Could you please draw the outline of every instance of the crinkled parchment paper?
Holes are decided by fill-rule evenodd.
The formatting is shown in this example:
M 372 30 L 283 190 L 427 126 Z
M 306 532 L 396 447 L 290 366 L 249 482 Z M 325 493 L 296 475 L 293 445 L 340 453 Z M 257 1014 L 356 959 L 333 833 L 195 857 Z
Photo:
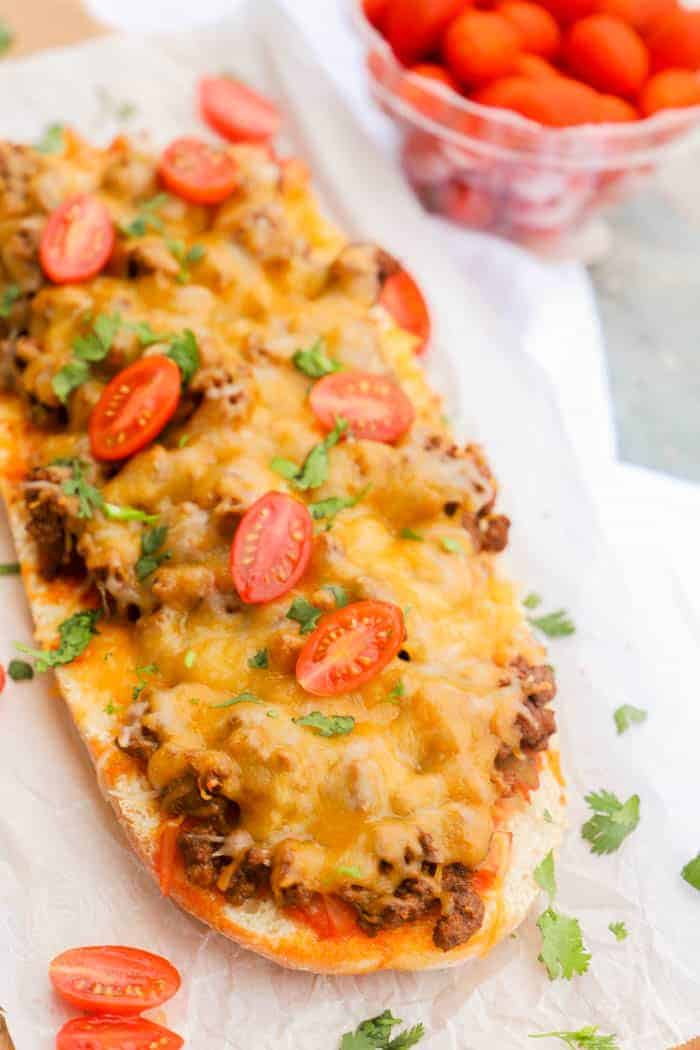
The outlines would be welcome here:
M 18 1050 L 48 1050 L 68 1012 L 49 994 L 46 963 L 63 948 L 85 943 L 126 943 L 145 947 L 170 957 L 185 977 L 182 990 L 166 1009 L 167 1021 L 194 1050 L 293 1048 L 335 1050 L 341 1033 L 388 1006 L 408 1022 L 426 1023 L 425 1050 L 514 1050 L 528 1046 L 528 1033 L 593 1024 L 618 1035 L 623 1050 L 667 1050 L 700 1030 L 700 899 L 678 876 L 681 859 L 675 856 L 663 812 L 643 770 L 626 762 L 626 738 L 616 738 L 611 711 L 625 701 L 651 709 L 647 730 L 658 734 L 658 762 L 663 762 L 664 698 L 675 682 L 654 679 L 653 611 L 633 609 L 619 587 L 614 560 L 603 546 L 591 506 L 541 374 L 503 346 L 501 323 L 452 268 L 402 182 L 359 131 L 294 26 L 281 11 L 258 4 L 217 29 L 163 42 L 113 38 L 7 65 L 0 70 L 0 135 L 33 141 L 49 121 L 64 120 L 102 141 L 117 130 L 118 103 L 129 99 L 139 106 L 128 126 L 151 131 L 157 144 L 196 126 L 192 86 L 201 71 L 230 69 L 275 95 L 287 111 L 290 146 L 306 155 L 317 175 L 326 207 L 353 233 L 375 239 L 408 261 L 429 295 L 437 321 L 437 339 L 428 365 L 463 435 L 483 439 L 503 485 L 502 505 L 515 521 L 510 567 L 522 584 L 543 594 L 548 608 L 566 607 L 576 618 L 577 634 L 550 647 L 559 674 L 564 758 L 571 789 L 570 831 L 558 865 L 560 910 L 579 916 L 593 961 L 587 976 L 551 983 L 538 961 L 537 907 L 515 938 L 500 946 L 487 960 L 441 973 L 334 978 L 287 972 L 228 943 L 163 899 L 131 854 L 94 784 L 92 771 L 49 675 L 19 687 L 10 682 L 0 702 L 0 995 Z M 593 857 L 578 831 L 587 814 L 582 794 L 601 787 L 642 797 L 642 821 L 633 836 L 612 857 Z M 9 660 L 13 639 L 29 639 L 30 623 L 19 580 L 4 580 L 0 613 L 0 659 Z M 625 920 L 631 935 L 619 945 L 607 929 L 610 921 Z M 0 556 L 12 555 L 7 532 Z

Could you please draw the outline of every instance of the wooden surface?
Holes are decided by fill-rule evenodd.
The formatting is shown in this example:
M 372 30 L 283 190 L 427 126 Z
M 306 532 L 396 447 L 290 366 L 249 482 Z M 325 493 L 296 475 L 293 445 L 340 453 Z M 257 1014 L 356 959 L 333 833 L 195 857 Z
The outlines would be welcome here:
M 16 57 L 44 49 L 78 42 L 103 32 L 103 28 L 87 14 L 78 0 L 5 0 L 0 10 L 0 16 L 14 34 L 13 44 L 4 57 Z

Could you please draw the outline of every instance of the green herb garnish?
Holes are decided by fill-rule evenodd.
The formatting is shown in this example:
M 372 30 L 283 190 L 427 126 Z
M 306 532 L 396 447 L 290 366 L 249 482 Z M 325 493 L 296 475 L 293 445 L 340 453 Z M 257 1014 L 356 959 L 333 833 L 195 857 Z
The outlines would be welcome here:
M 228 700 L 220 704 L 208 705 L 214 709 L 224 709 L 242 703 L 248 702 L 261 705 L 264 702 L 252 693 L 247 691 L 239 694 L 235 697 Z
M 403 1022 L 394 1017 L 390 1010 L 385 1010 L 382 1014 L 361 1023 L 354 1032 L 349 1032 L 343 1035 L 340 1045 L 340 1050 L 409 1050 L 423 1038 L 425 1031 L 422 1022 L 392 1038 L 392 1029 Z
M 681 873 L 683 879 L 691 886 L 697 890 L 700 890 L 700 853 L 685 865 Z
M 120 222 L 120 228 L 123 233 L 131 237 L 144 236 L 149 229 L 160 233 L 163 229 L 164 223 L 158 212 L 170 199 L 168 193 L 160 193 L 138 205 L 136 217 L 129 222 Z
M 0 20 L 0 55 L 3 55 L 11 46 L 14 40 L 14 32 L 7 22 L 4 20 Z
M 26 680 L 31 680 L 34 676 L 34 671 L 31 665 L 25 661 L 17 659 L 13 659 L 9 662 L 8 669 L 8 673 L 11 679 L 16 682 Z
M 0 563 L 0 577 L 3 576 L 19 575 L 21 571 L 20 563 L 16 562 L 11 563 Z
M 0 318 L 7 318 L 11 312 L 12 308 L 15 303 L 22 295 L 22 291 L 19 285 L 11 284 L 4 287 L 0 301 Z
M 614 711 L 614 719 L 618 734 L 625 733 L 633 724 L 642 724 L 647 718 L 647 712 L 644 710 L 631 705 L 622 705 Z
M 528 610 L 533 610 L 539 607 L 542 601 L 541 596 L 531 591 L 523 600 L 523 604 Z
M 200 355 L 196 339 L 193 332 L 186 328 L 183 332 L 172 337 L 167 354 L 178 366 L 181 372 L 183 387 L 189 383 L 197 371 L 200 365 Z
M 141 543 L 141 555 L 135 565 L 135 572 L 138 580 L 142 582 L 158 568 L 163 561 L 168 559 L 172 556 L 170 551 L 160 551 L 165 542 L 168 530 L 168 526 L 162 525 L 147 530 L 142 534 Z
M 308 509 L 314 519 L 315 520 L 327 519 L 326 532 L 332 527 L 335 517 L 341 511 L 353 507 L 363 499 L 369 489 L 369 485 L 354 497 L 329 497 L 323 500 L 314 502 L 308 504 Z
M 528 622 L 549 637 L 563 637 L 571 635 L 576 631 L 575 625 L 565 610 L 561 609 L 541 617 L 528 617 Z
M 267 647 L 257 651 L 247 662 L 250 669 L 267 669 L 269 666 L 269 655 Z
M 446 552 L 460 554 L 464 553 L 462 546 L 454 539 L 450 537 L 440 537 L 440 543 L 442 547 Z
M 122 324 L 120 315 L 100 314 L 95 321 L 93 327 L 86 335 L 77 337 L 72 343 L 73 358 L 52 377 L 52 387 L 56 395 L 64 405 L 67 401 L 68 397 L 72 391 L 83 384 L 90 375 L 92 364 L 102 361 L 110 351 L 115 337 Z
M 618 921 L 616 922 L 611 922 L 608 927 L 609 931 L 613 934 L 618 942 L 625 940 L 628 936 L 628 931 L 624 922 L 622 921 Z
M 578 919 L 562 915 L 550 907 L 540 915 L 537 924 L 542 936 L 542 947 L 539 959 L 544 963 L 551 981 L 560 977 L 570 980 L 574 974 L 582 974 L 587 971 L 591 956 L 585 949 Z
M 167 239 L 166 244 L 169 250 L 180 266 L 180 270 L 176 278 L 178 283 L 185 284 L 190 280 L 190 272 L 189 267 L 203 258 L 206 253 L 206 248 L 202 245 L 196 244 L 187 250 L 183 241 L 177 240 Z
M 315 711 L 304 716 L 292 719 L 298 725 L 313 729 L 322 737 L 330 737 L 349 734 L 355 727 L 355 719 L 351 716 L 328 716 L 319 711 Z
M 564 1042 L 573 1050 L 617 1050 L 616 1035 L 598 1035 L 598 1026 L 589 1026 L 576 1031 L 563 1031 L 529 1035 L 532 1039 L 556 1038 Z
M 31 656 L 35 662 L 35 668 L 37 672 L 43 672 L 54 667 L 67 664 L 71 662 L 83 653 L 93 636 L 98 633 L 95 625 L 101 615 L 101 610 L 84 610 L 74 614 L 59 625 L 59 644 L 57 648 L 49 650 L 39 650 L 17 643 L 17 648 Z
M 306 599 L 302 597 L 297 597 L 293 601 L 289 609 L 286 614 L 287 618 L 295 621 L 300 624 L 301 629 L 300 633 L 303 634 L 311 633 L 316 627 L 319 619 L 323 614 L 323 610 L 313 605 Z
M 326 351 L 326 345 L 324 339 L 318 338 L 309 349 L 296 351 L 292 359 L 293 363 L 298 370 L 310 378 L 317 379 L 340 370 L 342 366 L 339 362 L 329 357 Z
M 65 147 L 64 137 L 63 139 L 64 126 L 59 123 L 54 123 L 47 126 L 41 138 L 37 143 L 35 147 L 38 152 L 47 155 L 52 155 L 62 153 Z
M 556 884 L 555 869 L 553 852 L 551 849 L 539 865 L 535 869 L 533 874 L 536 882 L 548 895 L 552 902 L 556 895 Z
M 348 422 L 342 418 L 338 418 L 333 429 L 324 440 L 312 448 L 301 467 L 289 460 L 279 457 L 274 457 L 270 464 L 271 469 L 278 473 L 300 490 L 305 490 L 318 487 L 326 482 L 328 476 L 329 464 L 328 452 L 335 446 L 348 428 Z
M 324 585 L 324 590 L 328 590 L 334 597 L 337 608 L 342 608 L 348 605 L 350 599 L 346 589 L 339 585 L 327 584 L 329 585 Z
M 423 535 L 408 527 L 403 527 L 400 532 L 400 537 L 404 539 L 419 542 L 424 542 L 424 537 Z
M 640 799 L 638 795 L 633 795 L 623 804 L 614 793 L 604 790 L 588 794 L 585 800 L 595 813 L 582 827 L 582 837 L 591 844 L 591 851 L 596 854 L 608 854 L 616 851 L 625 839 L 638 826 L 640 815 Z

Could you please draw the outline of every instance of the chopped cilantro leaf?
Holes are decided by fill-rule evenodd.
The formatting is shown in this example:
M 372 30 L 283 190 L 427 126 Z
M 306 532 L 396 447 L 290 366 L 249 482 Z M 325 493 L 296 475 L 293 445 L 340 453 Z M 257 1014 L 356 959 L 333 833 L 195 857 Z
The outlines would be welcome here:
M 419 533 L 408 527 L 401 528 L 400 534 L 401 538 L 414 541 L 423 542 L 425 537 Z
M 313 729 L 321 736 L 326 737 L 349 734 L 355 726 L 355 719 L 351 716 L 327 716 L 319 711 L 313 711 L 307 715 L 292 719 L 296 724 Z
M 158 664 L 153 663 L 135 668 L 138 682 L 138 684 L 132 688 L 132 700 L 137 700 L 146 685 L 145 676 L 158 673 L 159 669 Z
M 22 293 L 21 288 L 15 284 L 11 284 L 4 287 L 0 301 L 0 317 L 4 318 L 8 317 L 15 302 L 21 297 Z
M 148 529 L 142 534 L 141 545 L 141 556 L 135 564 L 135 572 L 138 580 L 142 582 L 158 568 L 161 563 L 171 557 L 171 553 L 167 551 L 164 552 L 160 550 L 166 539 L 168 528 L 164 525 Z
M 532 592 L 527 595 L 523 601 L 523 604 L 527 609 L 532 610 L 538 608 L 542 601 L 541 596 L 533 592 Z
M 109 701 L 103 708 L 104 713 L 111 716 L 115 714 L 118 709 L 112 701 Z
M 52 377 L 52 387 L 59 400 L 65 404 L 70 393 L 85 382 L 90 375 L 91 365 L 104 359 L 110 351 L 114 339 L 122 324 L 120 315 L 99 314 L 91 330 L 85 335 L 78 336 L 72 343 L 74 357 Z
M 264 702 L 251 692 L 244 691 L 236 696 L 220 704 L 208 705 L 213 709 L 223 709 L 242 703 L 248 702 L 261 705 Z
M 297 351 L 293 356 L 292 361 L 296 368 L 308 377 L 317 379 L 340 370 L 342 365 L 328 356 L 324 339 L 317 339 L 309 349 Z
M 88 362 L 81 360 L 72 360 L 61 368 L 52 378 L 52 387 L 59 400 L 65 405 L 69 395 L 86 381 L 90 373 L 90 368 Z
M 54 123 L 47 126 L 42 136 L 35 147 L 39 153 L 49 155 L 62 153 L 65 147 L 63 135 L 64 129 L 63 125 L 59 123 Z
M 339 866 L 337 869 L 337 873 L 341 876 L 356 880 L 360 880 L 363 878 L 363 874 L 360 868 L 356 866 Z
M 185 244 L 180 240 L 167 239 L 166 242 L 168 249 L 180 265 L 180 270 L 177 276 L 178 283 L 184 284 L 188 282 L 190 277 L 189 265 L 200 261 L 207 252 L 203 245 L 195 244 L 187 251 Z
M 85 477 L 85 470 L 90 466 L 84 461 L 75 457 L 70 458 L 61 458 L 54 460 L 52 464 L 69 467 L 71 471 L 71 477 L 63 482 L 62 488 L 64 493 L 69 496 L 74 496 L 78 498 L 78 518 L 91 519 L 95 510 L 102 510 L 104 503 L 100 490 L 91 484 Z
M 681 873 L 683 879 L 691 886 L 697 890 L 700 890 L 700 853 L 685 865 Z
M 330 529 L 336 516 L 341 511 L 353 507 L 364 498 L 368 490 L 369 485 L 354 497 L 329 497 L 324 500 L 313 502 L 308 504 L 308 509 L 315 521 L 326 518 L 327 522 L 326 529 Z
M 148 524 L 155 524 L 158 520 L 158 515 L 151 515 L 139 509 L 127 506 L 120 506 L 110 503 L 105 502 L 102 508 L 103 512 L 108 519 L 115 521 L 139 521 Z
M 568 615 L 565 610 L 561 609 L 540 617 L 528 617 L 529 622 L 547 636 L 552 638 L 572 635 L 576 630 L 575 625 Z
M 184 656 L 184 664 L 187 669 L 191 669 L 194 665 L 196 661 L 196 654 L 193 649 L 188 649 Z
M 200 365 L 200 356 L 196 339 L 193 332 L 189 329 L 185 329 L 182 333 L 175 335 L 171 340 L 167 356 L 174 360 L 181 370 L 183 387 L 187 385 L 194 376 Z
M 556 1038 L 562 1041 L 573 1050 L 618 1050 L 615 1035 L 598 1035 L 598 1026 L 589 1026 L 576 1031 L 559 1031 L 529 1035 L 532 1039 Z
M 628 936 L 628 931 L 624 922 L 622 920 L 617 922 L 611 922 L 608 927 L 609 931 L 614 935 L 617 941 L 624 941 Z
M 267 669 L 269 666 L 269 654 L 267 648 L 262 648 L 255 653 L 248 661 L 248 667 L 252 669 Z
M 39 650 L 20 644 L 16 644 L 19 650 L 28 654 L 34 659 L 36 671 L 43 672 L 54 667 L 70 663 L 86 649 L 93 636 L 98 633 L 95 625 L 101 614 L 101 610 L 84 610 L 74 614 L 59 625 L 59 644 L 57 648 L 49 650 Z
M 28 662 L 17 659 L 13 659 L 9 662 L 8 669 L 8 674 L 13 681 L 31 680 L 34 676 L 34 672 L 32 667 Z
M 543 812 L 543 818 L 546 823 L 553 823 L 553 818 L 551 813 L 548 808 L 545 808 Z
M 266 712 L 266 717 L 273 719 L 278 719 L 280 716 L 279 712 L 273 709 L 271 709 Z
M 299 467 L 291 461 L 280 457 L 274 457 L 270 464 L 271 469 L 287 479 L 298 489 L 303 490 L 319 487 L 327 480 L 329 464 L 328 453 L 338 442 L 348 428 L 348 422 L 342 418 L 338 418 L 334 427 L 324 440 L 313 447 L 308 454 L 303 464 Z
M 161 233 L 164 224 L 161 216 L 156 213 L 169 201 L 169 195 L 165 193 L 160 193 L 138 205 L 137 215 L 132 221 L 119 223 L 121 231 L 128 236 L 136 237 L 145 235 L 149 229 Z
M 4 54 L 11 46 L 14 40 L 14 32 L 7 22 L 4 19 L 0 19 L 0 55 Z
M 190 435 L 186 434 L 182 434 L 178 440 L 177 445 L 178 449 L 182 449 L 186 446 L 190 439 Z
M 621 734 L 628 730 L 633 724 L 642 724 L 647 718 L 647 712 L 644 710 L 631 705 L 622 705 L 615 710 L 614 715 L 614 719 L 618 734 Z
M 316 627 L 319 619 L 323 614 L 323 610 L 313 605 L 302 597 L 298 597 L 293 600 L 292 604 L 286 614 L 287 618 L 291 619 L 300 624 L 301 629 L 300 633 L 303 634 L 311 633 Z
M 640 815 L 640 799 L 638 795 L 633 795 L 623 804 L 614 793 L 603 790 L 597 793 L 593 792 L 586 796 L 586 801 L 595 814 L 582 826 L 582 837 L 590 843 L 592 852 L 596 854 L 608 854 L 617 850 L 625 839 L 638 826 Z
M 561 977 L 570 980 L 574 974 L 582 974 L 587 971 L 591 956 L 585 949 L 578 919 L 562 915 L 550 907 L 540 915 L 537 924 L 542 936 L 542 949 L 539 958 L 544 964 L 551 980 Z
M 454 539 L 450 537 L 441 537 L 440 542 L 443 549 L 447 552 L 452 553 L 463 554 L 464 552 L 462 546 Z
M 12 563 L 0 563 L 0 576 L 19 575 L 21 570 L 20 564 L 17 561 Z
M 167 341 L 169 337 L 160 333 L 156 333 L 148 322 L 137 322 L 130 325 L 131 328 L 137 336 L 141 345 L 145 348 L 155 344 Z
M 400 679 L 388 694 L 388 699 L 396 699 L 401 698 L 405 696 L 405 684 L 403 680 L 404 679 Z
M 339 585 L 327 584 L 329 585 L 324 585 L 324 590 L 328 590 L 333 596 L 335 600 L 337 608 L 344 608 L 349 602 L 349 596 L 345 588 Z
M 409 1050 L 421 1040 L 425 1033 L 424 1026 L 420 1023 L 409 1029 L 406 1029 L 393 1038 L 391 1037 L 392 1029 L 403 1022 L 393 1016 L 390 1010 L 385 1010 L 382 1014 L 361 1023 L 354 1032 L 349 1032 L 343 1035 L 340 1045 L 340 1050 Z
M 536 882 L 549 896 L 550 902 L 554 900 L 557 891 L 555 873 L 555 869 L 553 852 L 551 849 L 539 865 L 535 869 L 533 874 Z

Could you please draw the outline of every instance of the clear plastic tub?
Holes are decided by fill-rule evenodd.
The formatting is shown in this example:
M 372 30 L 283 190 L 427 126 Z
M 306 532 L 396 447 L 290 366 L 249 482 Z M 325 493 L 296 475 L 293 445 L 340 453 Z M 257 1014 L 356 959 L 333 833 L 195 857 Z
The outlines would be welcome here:
M 700 106 L 666 111 L 633 123 L 585 125 L 562 129 L 545 127 L 508 110 L 484 106 L 466 99 L 442 84 L 411 74 L 399 63 L 388 44 L 365 17 L 360 0 L 351 0 L 356 23 L 366 48 L 366 63 L 373 96 L 401 130 L 401 161 L 407 177 L 426 208 L 466 227 L 496 233 L 542 252 L 559 252 L 576 243 L 573 236 L 606 206 L 626 196 L 673 153 L 695 139 L 691 132 L 700 127 Z

